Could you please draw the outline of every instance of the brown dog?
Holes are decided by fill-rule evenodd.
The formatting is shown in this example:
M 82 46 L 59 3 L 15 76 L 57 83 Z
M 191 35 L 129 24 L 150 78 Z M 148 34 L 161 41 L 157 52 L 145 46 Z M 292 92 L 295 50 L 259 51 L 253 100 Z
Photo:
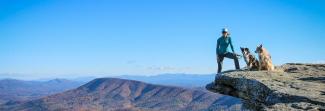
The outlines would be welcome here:
M 256 59 L 254 55 L 251 54 L 248 48 L 244 48 L 240 47 L 241 51 L 242 51 L 243 57 L 247 65 L 247 68 L 250 70 L 258 70 L 259 68 L 259 63 L 257 59 Z
M 259 70 L 264 70 L 273 71 L 274 69 L 274 65 L 272 63 L 271 57 L 267 50 L 262 46 L 262 44 L 258 45 L 260 46 L 257 46 L 255 53 L 258 53 L 259 59 Z

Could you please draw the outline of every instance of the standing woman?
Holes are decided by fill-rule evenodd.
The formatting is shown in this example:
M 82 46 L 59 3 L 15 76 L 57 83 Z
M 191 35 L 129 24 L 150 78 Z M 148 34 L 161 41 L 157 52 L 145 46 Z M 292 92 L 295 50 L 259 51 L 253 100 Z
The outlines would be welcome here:
M 239 64 L 238 59 L 234 51 L 233 45 L 231 39 L 231 37 L 229 35 L 228 29 L 224 28 L 222 30 L 222 35 L 219 39 L 218 37 L 216 51 L 218 67 L 218 73 L 220 73 L 222 69 L 223 61 L 225 57 L 230 59 L 234 59 L 235 68 L 237 69 L 241 69 L 240 68 Z M 228 49 L 229 45 L 231 48 L 232 52 L 229 52 Z

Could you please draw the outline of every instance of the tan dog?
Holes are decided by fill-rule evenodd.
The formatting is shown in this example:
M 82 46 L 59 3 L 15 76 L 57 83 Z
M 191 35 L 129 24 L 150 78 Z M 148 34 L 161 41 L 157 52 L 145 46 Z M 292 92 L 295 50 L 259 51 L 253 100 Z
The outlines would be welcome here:
M 273 64 L 272 63 L 271 57 L 267 50 L 262 46 L 262 44 L 258 45 L 260 46 L 257 46 L 255 53 L 258 53 L 259 59 L 259 70 L 264 70 L 273 71 L 275 69 Z

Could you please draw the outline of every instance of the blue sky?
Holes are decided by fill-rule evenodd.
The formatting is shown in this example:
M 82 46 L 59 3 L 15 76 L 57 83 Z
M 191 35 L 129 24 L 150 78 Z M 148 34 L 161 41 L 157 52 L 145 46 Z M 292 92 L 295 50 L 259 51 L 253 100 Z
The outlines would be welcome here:
M 236 52 L 240 53 L 239 46 L 248 47 L 253 51 L 260 42 L 268 49 L 275 64 L 278 65 L 289 62 L 325 62 L 325 39 L 324 35 L 325 25 L 325 2 L 321 0 L 229 0 L 225 1 L 209 0 L 0 0 L 0 77 L 36 78 L 53 77 L 105 76 L 116 75 L 151 75 L 163 73 L 183 73 L 208 74 L 216 72 L 215 50 L 216 40 L 220 35 L 221 28 L 226 27 L 230 29 Z M 234 68 L 232 60 L 227 59 L 225 63 L 225 69 Z M 241 58 L 241 65 L 244 66 L 244 62 Z

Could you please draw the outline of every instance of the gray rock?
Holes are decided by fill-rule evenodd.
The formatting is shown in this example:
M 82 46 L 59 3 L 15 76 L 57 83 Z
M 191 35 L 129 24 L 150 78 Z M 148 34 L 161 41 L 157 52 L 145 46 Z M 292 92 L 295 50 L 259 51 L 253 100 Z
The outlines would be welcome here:
M 215 78 L 215 81 L 207 85 L 206 88 L 210 91 L 214 92 L 233 96 L 241 98 L 245 100 L 245 106 L 250 109 L 255 110 L 314 110 L 316 111 L 321 110 L 321 111 L 325 110 L 325 64 L 308 64 L 288 63 L 276 68 L 276 71 L 269 72 L 267 71 L 257 71 L 237 70 L 229 71 L 217 74 Z

